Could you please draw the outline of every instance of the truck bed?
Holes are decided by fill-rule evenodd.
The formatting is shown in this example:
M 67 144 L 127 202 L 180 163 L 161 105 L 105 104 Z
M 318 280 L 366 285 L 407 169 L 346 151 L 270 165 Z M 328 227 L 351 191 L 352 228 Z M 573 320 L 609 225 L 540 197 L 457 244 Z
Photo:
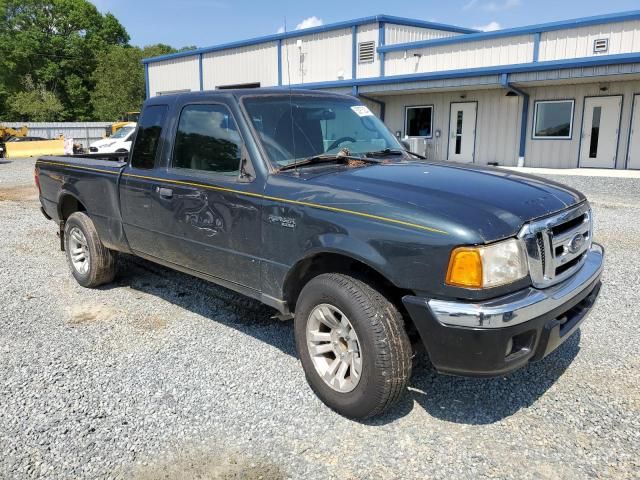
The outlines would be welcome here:
M 104 244 L 110 248 L 121 250 L 126 247 L 120 217 L 119 182 L 128 154 L 95 154 L 93 155 L 81 155 L 45 156 L 38 159 L 35 167 L 39 169 L 40 197 L 44 212 L 48 216 L 57 221 L 64 217 L 64 208 L 76 208 L 76 202 L 80 203 L 93 221 Z

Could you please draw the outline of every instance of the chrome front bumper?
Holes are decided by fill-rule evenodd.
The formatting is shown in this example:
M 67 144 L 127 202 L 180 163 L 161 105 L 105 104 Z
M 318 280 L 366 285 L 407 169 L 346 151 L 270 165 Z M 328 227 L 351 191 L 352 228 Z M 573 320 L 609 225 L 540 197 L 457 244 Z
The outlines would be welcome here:
M 604 261 L 604 252 L 601 246 L 594 243 L 588 252 L 584 264 L 573 276 L 559 284 L 543 289 L 529 288 L 492 300 L 476 303 L 437 300 L 433 299 L 428 301 L 428 305 L 435 318 L 442 324 L 448 326 L 493 329 L 508 327 L 520 324 L 542 316 L 565 304 L 582 293 L 594 283 L 602 273 Z

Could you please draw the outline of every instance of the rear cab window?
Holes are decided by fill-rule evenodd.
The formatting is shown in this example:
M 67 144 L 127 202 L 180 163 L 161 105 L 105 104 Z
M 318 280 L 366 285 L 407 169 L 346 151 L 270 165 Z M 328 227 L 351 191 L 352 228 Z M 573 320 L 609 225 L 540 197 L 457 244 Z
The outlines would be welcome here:
M 168 110 L 168 105 L 152 105 L 145 108 L 139 123 L 131 158 L 131 167 L 139 169 L 153 169 L 158 152 L 162 130 L 164 126 Z

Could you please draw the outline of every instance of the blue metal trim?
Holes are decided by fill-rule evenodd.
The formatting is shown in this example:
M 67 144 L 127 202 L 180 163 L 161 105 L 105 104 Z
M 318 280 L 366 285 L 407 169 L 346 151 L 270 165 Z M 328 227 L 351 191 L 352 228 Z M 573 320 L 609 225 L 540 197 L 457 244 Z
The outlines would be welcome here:
M 277 45 L 277 63 L 278 61 L 277 68 L 278 82 L 278 86 L 282 86 L 282 39 L 279 39 Z
M 451 37 L 396 44 L 379 47 L 379 51 L 386 52 L 422 48 L 467 42 L 481 41 L 483 40 L 544 32 L 595 25 L 640 19 L 640 10 L 636 10 L 627 12 L 589 17 L 571 20 L 513 28 L 488 32 L 474 33 L 466 35 L 458 35 Z
M 533 49 L 533 62 L 538 62 L 539 60 L 539 50 L 540 46 L 541 34 L 540 32 L 536 32 L 535 34 L 534 32 L 533 42 L 534 40 Z
M 290 38 L 299 37 L 371 23 L 386 22 L 395 24 L 440 30 L 457 33 L 477 33 L 477 30 L 450 25 L 412 19 L 385 15 L 378 15 L 339 22 L 310 28 L 268 35 L 245 40 L 232 42 L 224 44 L 150 58 L 141 60 L 144 63 L 151 63 L 174 58 L 187 57 L 201 53 L 205 53 L 252 45 Z
M 379 22 L 378 27 L 378 49 L 379 55 L 380 69 L 379 74 L 381 78 L 385 76 L 385 52 L 380 52 L 380 48 L 385 45 L 385 22 Z
M 520 96 L 523 102 L 521 116 L 521 129 L 519 143 L 519 157 L 526 158 L 526 146 L 527 138 L 528 120 L 530 100 L 529 94 L 520 89 L 515 87 L 510 84 L 508 74 L 501 74 L 501 85 L 506 89 L 514 92 Z
M 145 91 L 146 99 L 150 99 L 150 94 L 149 75 L 149 65 L 145 63 L 144 68 L 145 72 Z
M 358 96 L 358 87 L 354 85 L 353 87 L 352 85 L 352 91 L 351 95 L 355 97 L 356 96 Z
M 292 87 L 312 89 L 317 88 L 328 88 L 349 87 L 353 85 L 363 86 L 407 82 L 435 80 L 453 78 L 464 78 L 477 76 L 498 75 L 506 73 L 519 73 L 596 66 L 618 64 L 640 63 L 640 53 L 632 53 L 590 57 L 584 57 L 567 60 L 558 60 L 497 66 L 423 73 L 364 78 L 350 80 L 318 82 L 296 85 Z
M 356 80 L 357 76 L 357 24 L 352 27 L 352 73 L 351 78 Z
M 199 55 L 199 81 L 200 91 L 204 91 L 203 74 L 203 55 L 201 52 Z

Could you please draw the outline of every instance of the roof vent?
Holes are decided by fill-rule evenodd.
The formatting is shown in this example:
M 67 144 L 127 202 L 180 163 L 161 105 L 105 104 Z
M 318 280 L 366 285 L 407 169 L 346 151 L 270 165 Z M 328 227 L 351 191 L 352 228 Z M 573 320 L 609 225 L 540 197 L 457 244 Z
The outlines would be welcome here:
M 358 63 L 370 63 L 374 62 L 375 54 L 375 41 L 368 41 L 366 42 L 360 42 L 358 45 Z
M 602 38 L 600 39 L 595 39 L 594 42 L 594 53 L 603 53 L 608 51 L 609 43 L 609 39 L 607 38 Z

